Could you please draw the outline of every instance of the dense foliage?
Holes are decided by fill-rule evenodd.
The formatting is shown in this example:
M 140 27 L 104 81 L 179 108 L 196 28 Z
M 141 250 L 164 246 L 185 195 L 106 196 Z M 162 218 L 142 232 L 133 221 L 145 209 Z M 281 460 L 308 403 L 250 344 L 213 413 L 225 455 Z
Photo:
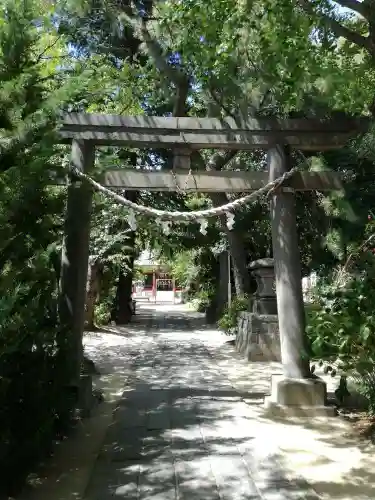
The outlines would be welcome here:
M 1 123 L 0 232 L 0 391 L 0 465 L 2 472 L 1 488 L 13 489 L 24 475 L 35 458 L 48 449 L 57 431 L 63 429 L 71 410 L 70 401 L 61 398 L 64 384 L 64 376 L 56 358 L 56 346 L 58 335 L 56 246 L 62 238 L 63 192 L 46 187 L 50 173 L 58 170 L 53 143 L 54 117 L 60 106 L 74 95 L 73 78 L 67 85 L 62 81 L 53 81 L 48 67 L 40 63 L 40 54 L 44 51 L 53 59 L 56 54 L 48 49 L 54 32 L 47 27 L 41 40 L 34 20 L 39 14 L 38 5 L 10 2 L 2 9 L 0 23 L 0 62 L 2 86 L 0 93 Z
M 235 333 L 237 328 L 239 315 L 240 311 L 245 311 L 249 309 L 249 297 L 246 296 L 242 297 L 235 297 L 231 304 L 227 306 L 222 317 L 218 320 L 218 325 L 225 333 L 230 334 Z
M 370 413 L 375 414 L 375 380 L 374 376 L 375 358 L 375 321 L 374 310 L 375 262 L 374 249 L 375 227 L 372 216 L 368 214 L 368 224 L 366 224 L 365 239 L 355 250 L 347 256 L 345 264 L 334 269 L 326 276 L 321 278 L 315 291 L 314 306 L 309 310 L 307 332 L 310 342 L 312 356 L 330 362 L 336 362 L 341 375 L 345 376 L 350 375 L 356 380 L 360 391 L 368 400 Z

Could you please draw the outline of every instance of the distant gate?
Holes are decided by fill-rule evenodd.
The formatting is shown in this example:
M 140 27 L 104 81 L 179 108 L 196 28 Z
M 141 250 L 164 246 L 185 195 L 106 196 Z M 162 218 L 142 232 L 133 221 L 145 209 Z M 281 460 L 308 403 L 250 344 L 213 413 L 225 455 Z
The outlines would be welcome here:
M 165 302 L 175 302 L 175 293 L 174 280 L 169 278 L 163 278 L 161 279 L 156 279 L 156 301 Z
M 145 288 L 144 282 L 142 281 L 137 281 L 133 283 L 133 290 L 132 295 L 133 299 L 138 300 L 143 299 L 148 300 L 153 299 L 153 291 L 151 287 L 151 289 Z

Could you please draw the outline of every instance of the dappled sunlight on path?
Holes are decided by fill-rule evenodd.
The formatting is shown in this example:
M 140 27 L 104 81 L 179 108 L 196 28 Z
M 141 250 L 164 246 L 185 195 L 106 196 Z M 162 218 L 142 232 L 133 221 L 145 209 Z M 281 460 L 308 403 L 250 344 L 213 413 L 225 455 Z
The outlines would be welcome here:
M 188 311 L 182 306 L 146 306 L 140 310 L 135 322 L 131 326 L 115 328 L 116 333 L 88 334 L 86 345 L 87 354 L 102 368 L 101 386 L 107 391 L 114 373 L 123 380 L 122 393 L 98 458 L 86 495 L 86 500 L 105 500 L 110 498 L 143 499 L 260 499 L 271 500 L 318 499 L 367 500 L 375 498 L 372 476 L 375 464 L 372 453 L 348 435 L 349 425 L 338 418 L 279 419 L 267 417 L 263 410 L 264 395 L 269 391 L 271 375 L 282 371 L 279 363 L 247 363 L 237 355 L 225 336 L 205 326 L 201 315 Z

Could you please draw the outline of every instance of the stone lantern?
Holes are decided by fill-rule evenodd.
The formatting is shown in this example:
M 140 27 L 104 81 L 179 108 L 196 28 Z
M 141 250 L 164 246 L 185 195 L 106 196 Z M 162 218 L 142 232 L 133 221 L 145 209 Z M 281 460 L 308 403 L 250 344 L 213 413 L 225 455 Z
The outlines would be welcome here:
M 254 295 L 253 312 L 243 311 L 239 314 L 235 344 L 237 351 L 244 355 L 247 360 L 252 361 L 280 361 L 280 343 L 275 284 L 274 260 L 270 258 L 265 258 L 254 261 L 249 265 L 249 269 L 256 280 L 257 284 L 257 289 Z
M 253 312 L 258 314 L 273 315 L 277 315 L 277 306 L 275 284 L 274 259 L 268 258 L 264 258 L 252 262 L 249 266 L 250 271 L 255 278 L 257 283 L 257 289 L 254 296 Z

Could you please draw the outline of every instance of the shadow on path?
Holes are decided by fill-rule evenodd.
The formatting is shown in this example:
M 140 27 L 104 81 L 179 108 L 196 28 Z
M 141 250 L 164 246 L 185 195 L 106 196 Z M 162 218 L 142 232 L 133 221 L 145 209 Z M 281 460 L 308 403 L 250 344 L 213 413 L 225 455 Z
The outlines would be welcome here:
M 114 413 L 114 420 L 108 431 L 85 497 L 88 500 L 104 500 L 112 498 L 141 499 L 218 499 L 314 500 L 318 498 L 304 480 L 289 479 L 281 464 L 277 448 L 264 437 L 264 446 L 260 447 L 257 422 L 259 406 L 245 404 L 244 399 L 263 398 L 264 392 L 252 393 L 236 390 L 215 361 L 212 350 L 204 344 L 205 328 L 201 314 L 179 312 L 172 314 L 145 310 L 127 332 L 127 366 L 121 368 L 124 379 L 124 392 Z

